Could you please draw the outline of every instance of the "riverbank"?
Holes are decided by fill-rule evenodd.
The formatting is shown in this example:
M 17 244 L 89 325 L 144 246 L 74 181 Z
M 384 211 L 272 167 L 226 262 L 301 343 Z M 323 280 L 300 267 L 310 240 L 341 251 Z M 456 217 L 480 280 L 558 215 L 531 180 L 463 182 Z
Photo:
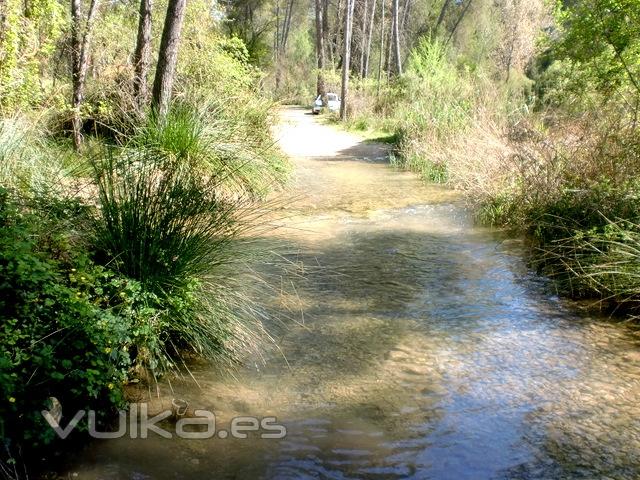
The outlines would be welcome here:
M 530 245 L 529 256 L 532 267 L 553 280 L 555 289 L 566 297 L 590 302 L 596 310 L 624 320 L 636 320 L 640 306 L 639 259 L 640 233 L 637 132 L 635 124 L 611 117 L 573 119 L 569 117 L 556 118 L 552 112 L 540 112 L 508 118 L 479 105 L 500 104 L 499 98 L 473 100 L 471 104 L 477 106 L 461 114 L 459 126 L 451 126 L 441 109 L 457 109 L 454 102 L 440 99 L 444 104 L 414 107 L 408 94 L 401 106 L 386 116 L 373 113 L 385 104 L 384 98 L 378 99 L 365 89 L 357 92 L 359 104 L 370 105 L 342 125 L 350 131 L 391 140 L 392 165 L 413 172 L 426 183 L 438 183 L 459 191 L 479 224 L 503 229 L 515 236 L 526 236 Z M 431 119 L 434 128 L 416 121 L 415 117 Z M 405 82 L 417 82 L 412 77 Z
M 138 116 L 127 129 L 113 136 L 88 135 L 82 149 L 73 150 L 60 132 L 46 130 L 33 114 L 0 119 L 0 321 L 3 333 L 0 339 L 0 432 L 3 448 L 0 454 L 0 473 L 10 478 L 23 478 L 48 468 L 59 450 L 76 449 L 72 439 L 82 443 L 87 434 L 88 424 L 73 430 L 68 443 L 61 442 L 41 412 L 48 409 L 73 416 L 76 411 L 95 411 L 98 428 L 110 428 L 118 409 L 126 405 L 129 384 L 144 384 L 150 389 L 164 374 L 182 375 L 186 359 L 199 358 L 216 363 L 221 368 L 232 368 L 241 356 L 264 342 L 260 309 L 249 298 L 238 295 L 236 284 L 244 282 L 242 266 L 258 257 L 269 257 L 248 245 L 256 231 L 267 228 L 262 215 L 275 207 L 264 200 L 265 195 L 285 182 L 290 167 L 269 134 L 271 103 L 237 88 L 235 104 L 184 96 L 161 117 L 150 111 Z M 226 61 L 241 68 L 232 57 Z

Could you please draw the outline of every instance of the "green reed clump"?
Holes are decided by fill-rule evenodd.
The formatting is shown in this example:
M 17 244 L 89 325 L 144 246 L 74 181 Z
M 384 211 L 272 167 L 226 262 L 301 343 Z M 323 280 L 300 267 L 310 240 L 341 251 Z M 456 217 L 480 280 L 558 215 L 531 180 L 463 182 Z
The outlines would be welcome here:
M 541 255 L 535 259 L 541 269 L 555 279 L 560 288 L 574 297 L 583 298 L 598 298 L 608 307 L 621 311 L 637 314 L 640 308 L 640 225 L 629 221 L 605 219 L 605 227 L 570 232 L 568 236 L 556 239 L 544 245 Z
M 165 155 L 183 159 L 206 175 L 215 175 L 218 182 L 223 183 L 228 187 L 242 190 L 258 197 L 285 181 L 289 168 L 287 162 L 274 145 L 268 133 L 267 119 L 256 115 L 245 115 L 242 119 L 230 113 L 230 106 L 217 105 L 213 102 L 203 99 L 203 105 L 197 108 L 187 103 L 176 103 L 165 118 L 159 118 L 152 114 L 136 129 L 134 134 L 125 142 L 125 148 L 140 151 L 147 151 L 152 155 Z
M 52 158 L 41 135 L 37 135 L 36 132 L 40 125 L 30 125 L 25 118 L 15 117 L 16 118 L 0 119 L 0 180 L 5 188 L 14 188 L 24 191 L 38 189 L 52 185 L 52 178 L 59 178 L 63 167 L 60 160 Z
M 242 338 L 251 347 L 248 322 L 255 320 L 244 315 L 241 309 L 236 309 L 224 299 L 233 297 L 224 286 L 233 275 L 231 270 L 244 260 L 241 247 L 242 239 L 257 222 L 257 213 L 249 213 L 250 200 L 237 192 L 231 193 L 222 188 L 222 180 L 214 174 L 203 173 L 196 158 L 159 151 L 125 149 L 121 152 L 94 161 L 99 207 L 92 243 L 97 260 L 122 275 L 140 282 L 142 289 L 152 295 L 149 306 L 157 313 L 148 338 L 157 337 L 154 342 L 159 348 L 147 349 L 145 363 L 160 371 L 175 366 L 175 358 L 184 347 L 208 358 L 221 358 L 225 356 L 225 344 Z M 253 324 L 256 336 L 260 336 L 261 328 L 258 322 Z M 234 296 L 233 306 L 241 302 Z

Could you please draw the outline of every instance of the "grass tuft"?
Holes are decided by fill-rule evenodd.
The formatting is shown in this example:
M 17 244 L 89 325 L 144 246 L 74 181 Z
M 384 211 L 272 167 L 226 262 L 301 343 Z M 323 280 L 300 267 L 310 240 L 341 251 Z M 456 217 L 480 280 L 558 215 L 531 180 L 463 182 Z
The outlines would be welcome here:
M 99 194 L 99 215 L 95 223 L 93 245 L 98 260 L 124 276 L 138 281 L 148 296 L 148 307 L 154 311 L 150 336 L 154 347 L 147 350 L 144 363 L 159 371 L 174 367 L 181 350 L 190 350 L 209 359 L 222 359 L 240 351 L 240 343 L 250 350 L 251 344 L 263 331 L 255 315 L 244 315 L 254 310 L 249 299 L 234 290 L 233 273 L 246 258 L 243 240 L 259 222 L 259 215 L 251 212 L 251 198 L 227 194 L 221 187 L 221 180 L 213 175 L 203 175 L 194 158 L 177 157 L 165 152 L 124 149 L 120 154 L 113 154 L 94 162 L 96 183 Z

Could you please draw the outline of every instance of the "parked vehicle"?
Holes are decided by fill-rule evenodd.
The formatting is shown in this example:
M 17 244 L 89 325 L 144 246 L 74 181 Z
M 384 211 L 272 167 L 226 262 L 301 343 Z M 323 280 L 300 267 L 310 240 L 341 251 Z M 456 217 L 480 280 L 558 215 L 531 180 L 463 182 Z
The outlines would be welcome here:
M 341 101 L 338 95 L 334 93 L 327 93 L 327 108 L 331 111 L 339 111 L 341 106 Z M 323 104 L 322 97 L 319 95 L 316 99 L 313 106 L 312 110 L 313 114 L 319 114 L 323 108 Z

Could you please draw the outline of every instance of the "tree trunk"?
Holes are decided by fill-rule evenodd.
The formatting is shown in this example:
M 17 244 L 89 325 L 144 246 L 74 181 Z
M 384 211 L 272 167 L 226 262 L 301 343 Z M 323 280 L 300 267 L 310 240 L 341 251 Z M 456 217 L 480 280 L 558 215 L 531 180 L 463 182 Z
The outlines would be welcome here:
M 400 26 L 399 33 L 401 38 L 400 42 L 401 50 L 404 43 L 405 52 L 409 52 L 411 47 L 410 40 L 411 39 L 407 34 L 407 20 L 410 15 L 412 4 L 412 0 L 405 0 L 405 2 L 402 11 L 402 18 L 400 22 Z M 409 53 L 405 53 L 405 60 L 407 57 Z M 401 61 L 401 65 L 404 65 L 404 61 Z
M 377 0 L 373 0 L 372 5 L 371 14 L 369 20 L 369 25 L 368 30 L 366 50 L 364 59 L 363 72 L 363 78 L 368 77 L 370 58 L 371 48 L 373 36 L 374 25 L 375 15 Z
M 342 30 L 344 25 L 344 8 L 341 0 L 337 0 L 336 13 L 336 17 L 335 26 L 333 34 L 333 44 L 334 54 L 336 58 L 334 62 L 334 69 L 341 69 L 342 63 L 342 55 L 341 50 L 343 50 L 343 34 Z
M 275 5 L 276 13 L 276 28 L 274 34 L 274 44 L 275 66 L 275 91 L 278 92 L 280 88 L 281 77 L 280 60 L 281 25 L 280 18 L 280 1 L 276 0 L 276 7 Z
M 346 0 L 343 38 L 344 36 L 343 44 L 342 79 L 341 103 L 340 116 L 343 121 L 347 119 L 347 107 L 349 84 L 350 63 L 351 47 L 352 19 L 355 0 Z
M 315 0 L 315 11 L 316 33 L 317 66 L 318 70 L 317 77 L 317 94 L 322 97 L 323 103 L 326 107 L 326 89 L 324 77 L 325 61 L 324 35 L 323 22 L 323 16 L 327 14 L 323 10 L 322 0 Z
M 289 34 L 292 15 L 293 12 L 294 0 L 290 0 L 289 4 L 285 7 L 285 17 L 283 27 L 281 43 L 281 53 L 284 54 L 287 45 Z
M 342 0 L 338 0 L 336 7 L 336 26 L 334 34 L 334 46 L 335 52 L 337 59 L 335 68 L 342 69 L 342 52 L 344 49 L 344 44 L 342 43 L 344 39 L 344 12 L 345 8 L 342 3 Z M 341 52 L 339 56 L 337 52 Z
M 154 108 L 161 117 L 165 116 L 169 108 L 172 92 L 177 62 L 181 31 L 184 18 L 186 4 L 186 0 L 169 0 L 161 41 L 153 88 L 152 108 Z
M 279 0 L 276 0 L 275 6 L 275 10 L 276 22 L 274 36 L 274 53 L 277 61 L 279 53 L 280 37 L 280 9 Z
M 152 25 L 151 0 L 140 0 L 139 17 L 137 40 L 134 55 L 134 95 L 138 108 L 142 108 L 146 104 L 148 93 L 148 75 L 150 63 L 151 49 L 151 31 Z
M 82 143 L 82 121 L 80 113 L 80 109 L 84 99 L 84 94 L 88 65 L 88 56 L 93 26 L 98 6 L 98 0 L 91 0 L 90 6 L 86 18 L 83 18 L 81 4 L 81 0 L 72 0 L 71 5 L 71 9 L 72 23 L 71 27 L 72 47 L 72 108 L 73 112 L 72 121 L 74 148 L 79 149 Z
M 387 44 L 385 63 L 385 68 L 387 76 L 387 82 L 389 82 L 391 78 L 392 67 L 393 63 L 392 61 L 394 41 L 394 32 L 395 28 L 394 21 L 394 17 L 392 13 L 390 20 L 389 40 Z M 396 0 L 392 0 L 392 2 Z
M 445 0 L 442 7 L 436 23 L 435 27 L 433 31 L 432 38 L 436 36 L 439 28 L 443 21 L 447 10 L 450 4 L 451 0 Z
M 386 0 L 381 0 L 381 10 L 380 33 L 380 49 L 378 69 L 377 88 L 377 96 L 381 95 L 380 94 L 382 75 L 383 57 L 384 47 L 385 25 L 385 4 Z
M 361 33 L 360 46 L 360 52 L 359 75 L 361 79 L 364 78 L 364 70 L 366 51 L 367 34 L 368 18 L 368 0 L 363 0 L 362 13 Z
M 402 75 L 402 65 L 400 45 L 399 24 L 399 0 L 393 0 L 393 13 L 392 11 L 393 19 L 393 48 L 395 63 L 395 67 L 397 75 L 400 76 Z
M 411 0 L 405 0 L 405 2 L 403 10 L 402 19 L 400 25 L 400 31 L 403 32 L 405 31 L 405 25 L 411 9 Z
M 453 37 L 459 25 L 463 19 L 472 2 L 472 0 L 468 1 L 453 27 L 444 45 L 448 45 L 448 44 Z
M 326 65 L 326 52 L 328 49 L 329 59 L 333 69 L 334 63 L 334 54 L 333 45 L 329 38 L 330 33 L 329 12 L 329 0 L 322 0 L 322 22 L 323 44 L 325 47 L 325 67 Z

